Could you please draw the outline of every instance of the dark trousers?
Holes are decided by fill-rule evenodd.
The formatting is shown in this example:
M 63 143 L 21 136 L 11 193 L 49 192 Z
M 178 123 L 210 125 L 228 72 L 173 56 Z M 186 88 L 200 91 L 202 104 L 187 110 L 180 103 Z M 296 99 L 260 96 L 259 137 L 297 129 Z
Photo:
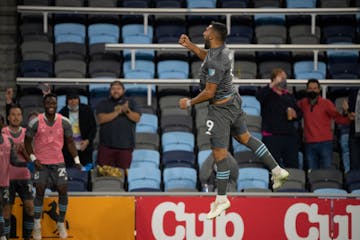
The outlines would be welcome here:
M 359 170 L 360 168 L 360 136 L 355 136 L 351 134 L 350 133 L 349 140 L 350 158 L 350 169 L 353 170 Z
M 98 148 L 98 157 L 97 161 L 100 166 L 108 165 L 109 166 L 116 167 L 124 169 L 128 169 L 130 166 L 132 158 L 132 154 L 133 150 L 132 148 L 121 149 L 117 149 L 111 148 L 101 145 Z
M 297 168 L 299 167 L 298 156 L 298 152 L 299 148 L 298 144 L 298 140 L 297 136 L 285 136 L 273 135 L 271 136 L 264 136 L 262 140 L 265 145 L 266 145 L 268 149 L 280 166 L 287 168 Z

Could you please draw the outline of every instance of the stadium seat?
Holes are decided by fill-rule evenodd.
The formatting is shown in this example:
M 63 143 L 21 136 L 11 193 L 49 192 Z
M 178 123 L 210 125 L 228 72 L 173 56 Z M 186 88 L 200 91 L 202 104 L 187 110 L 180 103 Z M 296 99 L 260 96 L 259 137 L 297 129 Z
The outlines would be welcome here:
M 319 0 L 319 6 L 322 8 L 346 8 L 350 6 L 350 0 L 336 1 L 338 0 Z
M 333 63 L 331 62 L 327 64 L 327 67 L 329 78 L 338 79 L 358 79 L 359 77 L 359 70 L 360 68 L 358 63 Z
M 158 168 L 148 167 L 138 167 L 136 168 L 132 168 L 128 169 L 128 191 L 132 192 L 139 191 L 143 192 L 148 191 L 160 191 L 161 176 L 161 172 Z
M 360 170 L 352 170 L 348 172 L 345 176 L 347 188 L 349 192 L 353 192 L 355 190 L 359 190 L 360 188 Z
M 220 8 L 245 8 L 249 7 L 249 0 L 218 0 L 218 4 Z
M 135 142 L 136 143 L 135 146 L 136 149 L 148 149 L 159 150 L 159 141 L 160 143 L 159 135 L 155 133 L 136 133 Z
M 164 166 L 164 168 L 173 167 L 189 167 L 193 168 L 195 165 L 195 157 L 194 152 L 190 151 L 174 150 L 172 151 L 168 151 L 163 153 L 162 158 L 162 162 Z
M 157 133 L 158 129 L 158 119 L 157 115 L 154 114 L 142 113 L 140 119 L 140 120 L 136 125 L 136 132 L 142 132 Z
M 216 0 L 186 0 L 187 2 L 187 8 L 216 8 Z
M 161 120 L 161 129 L 163 133 L 168 132 L 177 131 L 186 132 L 190 132 L 190 134 L 193 130 L 193 120 L 191 116 L 185 115 L 162 115 Z
M 163 79 L 168 79 L 166 78 L 173 79 L 187 79 L 189 74 L 189 66 L 187 62 L 178 60 L 166 60 L 162 61 L 159 61 L 157 65 L 158 78 Z
M 50 40 L 52 37 L 53 32 L 52 25 L 48 25 L 48 32 L 46 33 L 44 33 L 43 26 L 43 24 L 39 22 L 24 21 L 20 26 L 20 33 L 23 41 L 42 40 Z
M 269 79 L 272 71 L 276 68 L 282 68 L 286 73 L 289 79 L 292 75 L 292 66 L 290 62 L 288 61 L 278 61 L 272 60 L 274 61 L 264 61 L 260 63 L 259 62 L 258 68 L 259 74 L 261 78 L 265 79 Z
M 121 192 L 125 191 L 124 188 L 125 174 L 123 169 L 120 169 L 121 175 L 120 177 L 104 176 L 99 176 L 97 170 L 95 169 L 91 171 L 92 191 L 95 192 Z
M 185 21 L 177 20 L 172 20 L 171 18 L 167 18 L 165 19 L 161 19 L 161 21 L 159 21 L 155 27 L 155 37 L 157 42 L 160 43 L 177 43 L 179 38 L 182 33 L 186 33 L 186 28 Z M 164 2 L 166 1 L 162 1 L 160 2 Z
M 256 116 L 260 116 L 261 113 L 261 109 L 259 101 L 254 97 L 256 96 L 241 96 L 242 100 L 242 107 L 245 112 L 249 115 Z
M 269 173 L 267 169 L 261 168 L 240 168 L 239 171 L 238 182 L 237 180 L 238 189 L 236 189 L 240 192 L 246 189 L 251 188 L 251 189 L 256 188 L 265 189 L 269 189 Z
M 146 167 L 159 168 L 160 160 L 160 155 L 158 151 L 157 150 L 143 149 L 135 149 L 132 154 L 132 159 L 130 168 Z
M 355 27 L 351 25 L 344 25 L 336 24 L 338 25 L 333 25 L 323 26 L 322 29 L 322 34 L 323 42 L 327 44 L 336 43 L 345 43 L 343 42 L 354 43 L 355 41 Z
M 259 44 L 282 44 L 286 43 L 287 37 L 287 31 L 285 26 L 279 25 L 272 25 L 268 24 L 266 25 L 260 25 L 255 27 L 255 32 L 256 42 Z
M 118 43 L 119 41 L 119 28 L 118 26 L 114 24 L 102 23 L 95 23 L 97 24 L 93 24 L 89 25 L 88 30 L 89 45 L 90 45 L 98 43 Z
M 86 74 L 86 65 L 85 61 L 79 60 L 59 60 L 55 62 L 55 76 L 61 78 L 84 78 Z
M 292 168 L 288 168 L 286 169 L 290 174 L 287 180 L 277 191 L 282 192 L 306 192 L 306 180 L 305 171 L 301 169 Z
M 22 43 L 21 47 L 22 59 L 25 60 L 37 60 L 48 61 L 52 61 L 53 55 L 53 44 L 51 43 L 47 40 L 34 40 L 32 41 L 26 41 Z
M 316 4 L 317 4 L 316 0 L 307 1 L 299 0 L 286 0 L 286 4 L 287 8 L 316 8 Z
M 68 174 L 68 191 L 73 192 L 80 192 L 87 191 L 88 181 L 88 172 L 86 171 L 82 171 L 75 167 L 71 168 L 68 168 L 66 169 Z
M 91 60 L 89 64 L 89 73 L 92 78 L 118 78 L 120 75 L 121 69 L 121 65 L 119 61 L 113 60 Z
M 55 0 L 55 5 L 58 6 L 77 7 L 81 7 L 84 6 L 84 0 Z
M 234 76 L 241 79 L 256 79 L 257 75 L 257 66 L 256 62 L 252 61 L 244 61 L 236 60 L 234 64 Z
M 102 1 L 94 0 L 88 0 L 88 3 L 89 7 L 117 7 L 117 2 L 119 1 L 115 0 L 100 0 Z
M 164 190 L 168 192 L 169 191 L 186 191 L 184 192 L 193 191 L 198 191 L 197 188 L 197 174 L 195 169 L 186 167 L 172 167 L 170 168 L 166 168 L 163 170 L 163 174 Z
M 211 153 L 212 155 L 212 150 L 210 149 L 205 149 L 207 150 L 202 150 L 198 152 L 197 160 L 198 162 L 199 170 L 205 161 L 210 155 Z
M 60 43 L 55 45 L 55 56 L 56 60 L 85 60 L 86 56 L 86 48 L 85 44 L 69 42 L 63 42 L 65 43 Z
M 38 78 L 45 77 L 52 77 L 53 73 L 53 63 L 49 61 L 33 60 L 26 60 L 21 62 L 21 68 L 20 72 L 23 77 L 40 77 Z
M 55 24 L 54 29 L 55 44 L 61 43 L 64 42 L 71 42 L 80 43 L 84 44 L 86 35 L 85 27 L 83 24 L 75 23 L 58 23 L 60 24 Z
M 312 61 L 299 61 L 294 63 L 294 75 L 296 79 L 308 79 L 312 78 L 319 79 L 326 79 L 326 66 L 324 62 L 318 62 L 317 65 L 317 70 L 314 70 L 314 62 Z
M 195 144 L 194 136 L 192 133 L 186 132 L 167 132 L 162 135 L 162 146 L 163 152 L 165 152 L 175 150 L 194 151 L 194 142 Z
M 121 31 L 122 31 L 122 35 L 123 43 L 127 43 L 132 44 L 136 43 L 141 44 L 149 44 L 153 42 L 153 27 L 149 25 L 146 30 L 148 32 L 145 34 L 144 24 L 125 24 L 127 25 L 123 25 Z M 145 59 L 151 59 L 155 56 L 154 50 L 137 50 L 135 56 L 136 54 L 136 58 Z M 123 55 L 126 58 L 130 58 L 130 50 L 124 50 Z
M 336 169 L 314 169 L 308 172 L 308 180 L 310 187 L 310 191 L 313 191 L 320 188 L 335 188 L 342 189 L 343 185 L 343 175 L 341 171 Z
M 343 194 L 347 194 L 347 191 L 343 189 L 333 188 L 320 188 L 322 189 L 318 189 L 314 190 L 315 195 L 316 194 L 320 194 L 324 195 L 329 194 L 338 194 L 342 195 Z

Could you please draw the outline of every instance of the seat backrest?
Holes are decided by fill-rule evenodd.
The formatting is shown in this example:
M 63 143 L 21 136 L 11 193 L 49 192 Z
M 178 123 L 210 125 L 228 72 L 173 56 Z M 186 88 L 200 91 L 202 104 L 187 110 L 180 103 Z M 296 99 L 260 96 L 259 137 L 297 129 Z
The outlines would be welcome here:
M 203 150 L 198 152 L 197 160 L 198 162 L 199 169 L 200 169 L 202 165 L 210 155 L 211 153 L 212 155 L 212 150 L 210 149 L 206 149 L 208 150 Z
M 176 131 L 172 132 L 167 132 L 162 135 L 162 140 L 163 152 L 167 151 L 172 150 L 179 148 L 179 149 L 177 150 L 184 150 L 193 151 L 194 147 L 194 143 L 195 143 L 193 134 L 188 132 L 179 132 Z M 180 149 L 182 147 L 186 148 L 184 149 Z
M 305 1 L 301 0 L 286 0 L 286 4 L 287 8 L 316 8 L 316 0 L 309 0 Z
M 269 185 L 269 173 L 267 169 L 261 168 L 239 168 L 238 185 L 238 191 L 242 191 L 243 189 L 250 188 L 261 188 L 268 189 Z
M 128 186 L 129 191 L 133 191 L 137 189 L 141 189 L 148 188 L 160 190 L 161 177 L 161 173 L 159 169 L 158 168 L 148 167 L 137 167 L 135 168 L 129 168 L 128 171 L 128 178 L 129 188 Z
M 123 65 L 123 70 L 124 74 L 125 74 L 132 71 L 138 71 L 147 72 L 152 75 L 156 74 L 155 73 L 155 65 L 153 61 L 143 60 L 136 60 L 135 63 L 135 68 L 132 68 L 131 61 L 125 61 Z
M 157 168 L 159 167 L 160 159 L 160 155 L 158 151 L 157 150 L 145 149 L 135 149 L 132 154 L 132 157 L 131 168 L 138 167 L 152 167 Z
M 163 61 L 159 61 L 157 65 L 158 75 L 159 73 L 159 78 L 161 78 L 160 76 L 166 73 L 173 72 L 179 72 L 183 74 L 183 75 L 187 77 L 189 73 L 189 65 L 186 61 L 174 60 L 167 60 Z
M 162 116 L 161 121 L 161 128 L 163 132 L 174 131 L 179 131 L 192 132 L 193 128 L 193 126 L 192 117 L 187 115 L 165 115 L 167 116 Z
M 197 174 L 195 169 L 187 167 L 173 167 L 169 168 L 165 168 L 163 171 L 163 178 L 165 191 L 167 191 L 173 189 L 196 189 L 197 178 Z
M 315 189 L 313 192 L 317 194 L 325 194 L 323 195 L 330 194 L 347 194 L 347 191 L 343 189 L 333 188 L 318 188 L 320 189 Z
M 195 163 L 195 157 L 194 152 L 178 150 L 173 150 L 175 151 L 168 151 L 163 153 L 162 160 L 163 163 L 165 168 L 170 167 L 194 167 Z
M 135 140 L 136 144 L 135 148 L 139 148 L 150 149 L 158 150 L 159 148 L 160 137 L 159 136 L 157 133 L 145 133 L 139 132 L 141 133 L 136 133 Z
M 158 129 L 158 118 L 156 114 L 143 113 L 142 115 L 141 113 L 140 121 L 137 123 L 136 128 L 136 132 L 149 132 L 156 133 Z

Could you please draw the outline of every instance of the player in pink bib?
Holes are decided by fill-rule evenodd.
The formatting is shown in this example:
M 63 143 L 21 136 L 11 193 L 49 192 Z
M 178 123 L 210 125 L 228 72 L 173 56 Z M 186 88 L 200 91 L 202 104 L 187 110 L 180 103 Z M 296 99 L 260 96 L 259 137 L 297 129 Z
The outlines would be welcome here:
M 10 221 L 10 216 L 12 211 L 12 207 L 15 201 L 16 192 L 21 199 L 23 203 L 24 210 L 23 225 L 24 227 L 23 236 L 25 240 L 29 240 L 31 237 L 34 221 L 34 210 L 31 175 L 29 169 L 26 167 L 18 167 L 11 165 L 9 167 L 10 180 L 9 191 L 9 204 L 6 204 L 4 208 L 4 217 L 6 222 L 6 220 Z M 9 108 L 9 112 L 8 116 L 9 126 L 2 128 L 2 133 L 8 136 L 14 142 L 14 146 L 17 153 L 17 157 L 20 162 L 25 163 L 29 160 L 29 156 L 26 151 L 24 145 L 24 141 L 26 129 L 21 127 L 22 119 L 23 121 L 22 110 L 19 104 L 11 104 Z
M 36 189 L 36 194 L 34 202 L 34 229 L 33 238 L 36 240 L 41 239 L 41 226 L 40 219 L 42 211 L 44 194 L 46 188 L 49 183 L 55 187 L 59 194 L 59 216 L 57 222 L 58 231 L 61 239 L 67 238 L 67 232 L 64 223 L 68 202 L 67 187 L 67 173 L 62 152 L 62 148 L 64 144 L 64 137 L 68 149 L 77 166 L 81 167 L 80 161 L 77 152 L 73 139 L 72 129 L 69 120 L 61 115 L 56 113 L 57 105 L 57 99 L 55 94 L 48 94 L 44 96 L 44 102 L 45 114 L 40 114 L 29 123 L 25 138 L 25 148 L 30 155 L 30 159 L 34 162 L 36 169 L 34 176 L 34 181 Z

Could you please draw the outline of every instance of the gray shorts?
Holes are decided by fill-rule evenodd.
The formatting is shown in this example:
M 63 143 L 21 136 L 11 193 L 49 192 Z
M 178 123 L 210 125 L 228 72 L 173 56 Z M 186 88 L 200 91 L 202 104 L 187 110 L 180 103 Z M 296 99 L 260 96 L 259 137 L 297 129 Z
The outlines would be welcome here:
M 25 180 L 11 180 L 10 183 L 9 190 L 10 194 L 9 199 L 11 205 L 13 205 L 15 201 L 16 194 L 17 192 L 22 201 L 29 200 L 33 200 L 33 185 L 31 180 L 29 178 L 28 180 L 24 179 Z
M 8 205 L 9 203 L 9 188 L 7 187 L 0 187 L 0 206 L 1 204 L 0 210 L 2 210 L 2 208 L 4 205 Z M 2 216 L 2 213 L 0 213 L 0 216 Z
M 246 113 L 242 110 L 241 105 L 242 101 L 239 95 L 235 94 L 229 101 L 223 104 L 219 104 L 215 105 L 213 104 L 209 105 L 208 110 L 208 116 L 206 121 L 206 125 L 207 129 L 206 134 L 210 135 L 210 142 L 212 147 L 223 148 L 228 148 L 230 139 L 230 135 L 233 136 L 237 136 L 242 134 L 248 131 L 246 123 Z
M 44 165 L 43 163 L 43 169 L 39 171 L 37 169 L 34 175 L 34 181 L 35 185 L 40 184 L 46 186 L 58 186 L 62 185 L 67 184 L 68 176 L 65 165 L 65 163 L 59 163 L 61 164 L 56 164 Z

